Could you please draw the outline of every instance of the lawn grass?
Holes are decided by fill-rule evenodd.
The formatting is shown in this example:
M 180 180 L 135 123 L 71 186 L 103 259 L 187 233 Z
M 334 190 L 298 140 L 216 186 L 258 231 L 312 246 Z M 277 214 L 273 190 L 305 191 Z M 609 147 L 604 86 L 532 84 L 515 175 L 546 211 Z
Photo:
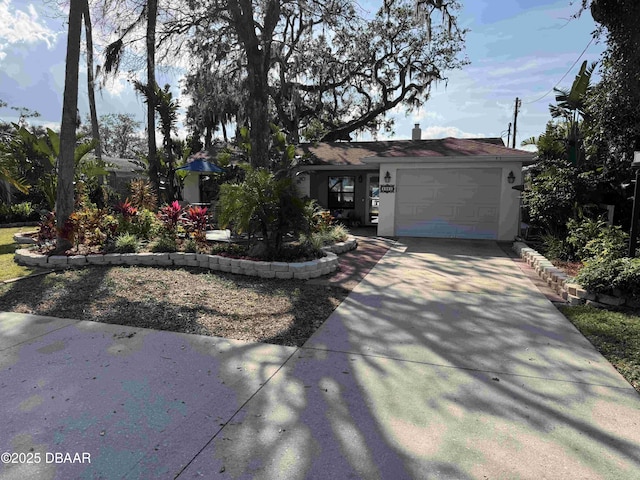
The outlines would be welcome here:
M 38 269 L 21 266 L 14 262 L 14 252 L 18 247 L 13 238 L 13 234 L 20 232 L 33 231 L 35 227 L 15 227 L 11 228 L 0 228 L 0 281 L 3 281 L 28 275 L 37 271 Z
M 633 315 L 621 312 L 614 312 L 587 306 L 563 306 L 559 309 L 624 377 L 640 394 L 640 316 Z

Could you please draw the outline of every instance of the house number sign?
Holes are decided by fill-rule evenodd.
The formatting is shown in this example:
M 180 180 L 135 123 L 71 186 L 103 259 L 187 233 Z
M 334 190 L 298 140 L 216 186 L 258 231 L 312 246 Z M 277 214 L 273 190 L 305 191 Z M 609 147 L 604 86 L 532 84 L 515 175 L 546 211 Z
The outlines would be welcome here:
M 383 193 L 394 193 L 395 191 L 395 185 L 389 184 L 384 184 L 380 186 L 380 192 Z

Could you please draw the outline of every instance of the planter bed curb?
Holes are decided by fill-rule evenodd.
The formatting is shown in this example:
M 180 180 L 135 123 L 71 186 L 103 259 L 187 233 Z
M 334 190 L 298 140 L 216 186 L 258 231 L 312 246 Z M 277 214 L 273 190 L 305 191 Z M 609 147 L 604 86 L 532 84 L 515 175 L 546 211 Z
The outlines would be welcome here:
M 323 247 L 322 250 L 326 252 L 331 252 L 337 254 L 344 253 L 353 250 L 357 248 L 357 240 L 354 236 L 350 236 L 346 241 L 342 242 L 335 243 L 335 244 Z
M 29 221 L 27 222 L 22 222 L 4 223 L 0 224 L 0 228 L 8 228 L 25 227 L 30 226 L 28 227 L 37 226 L 40 224 L 40 221 Z
M 221 271 L 264 278 L 300 279 L 304 280 L 317 277 L 331 273 L 338 268 L 338 256 L 335 252 L 325 250 L 326 257 L 309 261 L 292 263 L 256 261 L 213 255 L 176 252 L 170 253 L 147 253 L 75 255 L 71 256 L 49 256 L 37 253 L 28 249 L 19 249 L 15 251 L 14 261 L 19 264 L 27 266 L 66 268 L 95 265 L 191 266 L 216 271 Z M 344 251 L 345 244 L 349 251 L 358 244 L 353 240 L 337 244 L 339 250 Z
M 634 308 L 638 308 L 638 303 L 632 299 L 627 299 L 622 296 L 605 294 L 590 292 L 577 283 L 573 283 L 571 278 L 554 266 L 542 255 L 522 242 L 517 241 L 513 243 L 513 250 L 536 271 L 541 278 L 546 281 L 549 286 L 565 300 L 571 305 L 578 305 L 587 304 L 606 308 L 611 307 L 618 307 L 624 305 Z
M 37 243 L 36 239 L 31 236 L 38 233 L 37 229 L 33 231 L 15 233 L 13 236 L 14 242 L 21 245 L 28 245 Z

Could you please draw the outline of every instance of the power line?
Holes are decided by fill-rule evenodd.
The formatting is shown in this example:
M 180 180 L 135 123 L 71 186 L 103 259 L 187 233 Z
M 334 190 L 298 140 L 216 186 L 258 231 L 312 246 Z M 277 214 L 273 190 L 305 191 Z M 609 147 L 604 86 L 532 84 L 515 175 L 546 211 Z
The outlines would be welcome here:
M 543 95 L 535 100 L 526 102 L 523 103 L 526 105 L 535 103 L 543 99 L 557 87 L 571 71 L 578 62 L 580 60 L 591 44 L 594 40 L 593 36 L 587 45 L 579 56 L 574 62 L 571 66 L 558 82 L 548 91 Z

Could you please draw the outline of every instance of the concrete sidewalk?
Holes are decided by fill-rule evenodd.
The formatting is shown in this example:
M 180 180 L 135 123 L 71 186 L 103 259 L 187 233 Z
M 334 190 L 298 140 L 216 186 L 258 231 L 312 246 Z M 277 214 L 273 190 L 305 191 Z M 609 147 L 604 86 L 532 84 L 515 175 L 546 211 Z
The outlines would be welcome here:
M 9 465 L 0 470 L 0 478 L 312 478 L 583 479 L 632 479 L 640 473 L 640 396 L 532 284 L 494 242 L 402 239 L 379 263 L 301 349 L 9 313 L 0 314 L 0 451 L 41 453 L 41 463 Z M 45 463 L 47 452 L 90 453 L 91 463 Z

